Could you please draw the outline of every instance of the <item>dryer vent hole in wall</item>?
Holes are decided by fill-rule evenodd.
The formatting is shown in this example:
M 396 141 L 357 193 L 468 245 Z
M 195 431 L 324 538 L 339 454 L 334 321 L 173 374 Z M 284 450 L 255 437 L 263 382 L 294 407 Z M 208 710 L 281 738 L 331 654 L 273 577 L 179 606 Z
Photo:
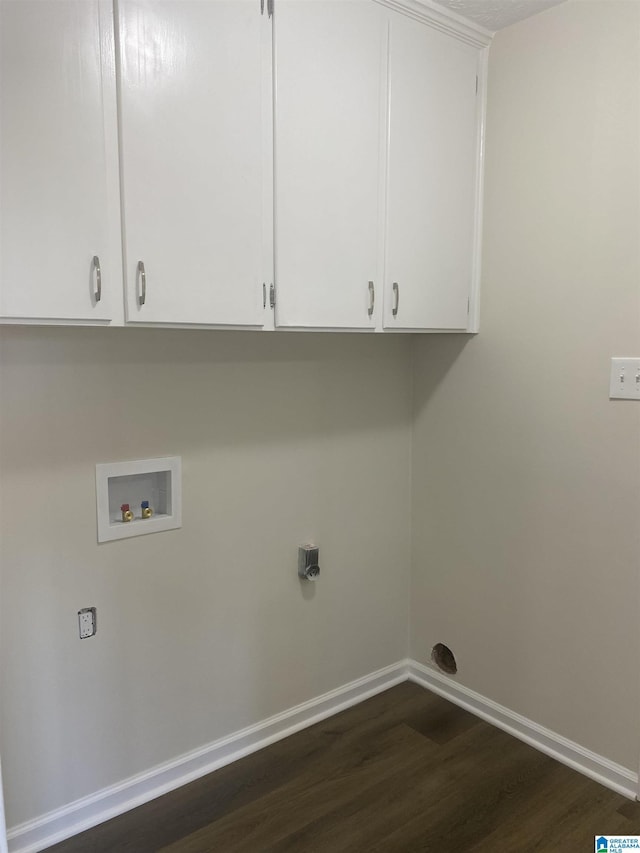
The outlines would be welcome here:
M 448 674 L 453 675 L 457 673 L 457 665 L 455 657 L 452 651 L 447 646 L 442 643 L 437 643 L 433 648 L 431 654 L 431 659 L 440 670 Z

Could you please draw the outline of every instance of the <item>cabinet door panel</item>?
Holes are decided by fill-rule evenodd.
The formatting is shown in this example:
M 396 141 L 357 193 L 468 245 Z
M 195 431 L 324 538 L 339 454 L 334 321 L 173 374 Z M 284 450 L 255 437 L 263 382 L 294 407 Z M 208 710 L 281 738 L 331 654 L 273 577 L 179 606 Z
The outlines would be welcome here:
M 380 177 L 383 110 L 383 71 L 386 30 L 382 8 L 368 0 L 315 2 L 307 0 L 278 0 L 274 24 L 275 66 L 275 152 L 276 174 L 275 240 L 277 293 L 276 324 L 280 327 L 369 328 L 375 325 L 375 314 L 369 315 L 370 280 L 380 295 L 379 261 L 380 241 Z
M 468 304 L 473 273 L 475 207 L 478 152 L 478 99 L 476 93 L 476 76 L 478 72 L 478 53 L 476 49 L 418 22 L 395 14 L 390 24 L 388 192 L 384 319 L 384 328 L 463 329 L 467 326 Z M 397 283 L 398 314 L 392 315 L 396 300 L 392 283 Z
M 120 0 L 120 22 L 122 142 L 127 294 L 127 318 L 129 322 L 194 324 L 259 325 L 263 324 L 263 196 L 265 180 L 265 152 L 263 51 L 269 47 L 270 27 L 255 0 Z M 140 305 L 141 281 L 137 263 L 145 263 L 146 301 Z
M 119 230 L 116 109 L 112 7 L 108 0 L 62 0 L 51 2 L 28 0 L 1 0 L 0 15 L 0 315 L 7 319 L 23 319 L 101 322 L 122 318 L 122 279 Z M 93 257 L 98 255 L 101 272 L 101 299 L 97 301 L 98 283 Z

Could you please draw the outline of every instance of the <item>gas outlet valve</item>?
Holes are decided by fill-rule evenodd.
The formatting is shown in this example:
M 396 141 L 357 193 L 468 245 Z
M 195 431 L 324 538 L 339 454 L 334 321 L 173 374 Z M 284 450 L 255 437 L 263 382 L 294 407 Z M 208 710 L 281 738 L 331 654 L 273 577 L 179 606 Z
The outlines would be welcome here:
M 319 548 L 314 545 L 305 545 L 299 546 L 298 555 L 298 574 L 300 578 L 311 581 L 315 581 L 319 577 L 320 569 L 318 561 L 319 559 Z

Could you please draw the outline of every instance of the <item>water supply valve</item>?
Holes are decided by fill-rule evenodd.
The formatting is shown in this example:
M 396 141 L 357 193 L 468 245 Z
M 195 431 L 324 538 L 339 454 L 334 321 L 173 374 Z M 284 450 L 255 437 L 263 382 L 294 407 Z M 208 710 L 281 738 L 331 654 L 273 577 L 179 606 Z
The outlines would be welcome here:
M 150 506 L 148 500 L 143 500 L 141 503 L 141 517 L 144 519 L 150 518 L 153 514 L 153 510 Z
M 299 546 L 298 553 L 298 574 L 300 578 L 307 580 L 314 581 L 319 577 L 320 569 L 318 561 L 319 559 L 319 549 L 316 545 L 307 545 Z
M 130 505 L 127 503 L 121 504 L 122 520 L 124 522 L 131 522 L 134 517 L 133 513 L 130 509 Z

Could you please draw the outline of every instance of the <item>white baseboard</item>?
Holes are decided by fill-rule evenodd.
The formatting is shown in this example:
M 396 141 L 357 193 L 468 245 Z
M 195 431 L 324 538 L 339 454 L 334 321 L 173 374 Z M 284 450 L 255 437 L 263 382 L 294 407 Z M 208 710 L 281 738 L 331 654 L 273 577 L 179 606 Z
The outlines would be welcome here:
M 184 755 L 27 822 L 10 828 L 7 834 L 10 853 L 36 853 L 50 846 L 151 800 L 316 723 L 391 687 L 407 680 L 408 661 L 404 660 L 373 673 Z
M 7 834 L 9 853 L 35 853 L 177 788 L 367 699 L 408 679 L 454 703 L 564 764 L 630 799 L 635 799 L 638 791 L 638 774 L 583 747 L 463 686 L 433 668 L 408 659 L 373 673 L 184 755 L 27 822 L 10 828 Z
M 575 770 L 634 801 L 638 792 L 638 774 L 597 754 L 562 736 L 459 684 L 433 667 L 426 666 L 415 661 L 408 661 L 408 679 L 439 695 Z

